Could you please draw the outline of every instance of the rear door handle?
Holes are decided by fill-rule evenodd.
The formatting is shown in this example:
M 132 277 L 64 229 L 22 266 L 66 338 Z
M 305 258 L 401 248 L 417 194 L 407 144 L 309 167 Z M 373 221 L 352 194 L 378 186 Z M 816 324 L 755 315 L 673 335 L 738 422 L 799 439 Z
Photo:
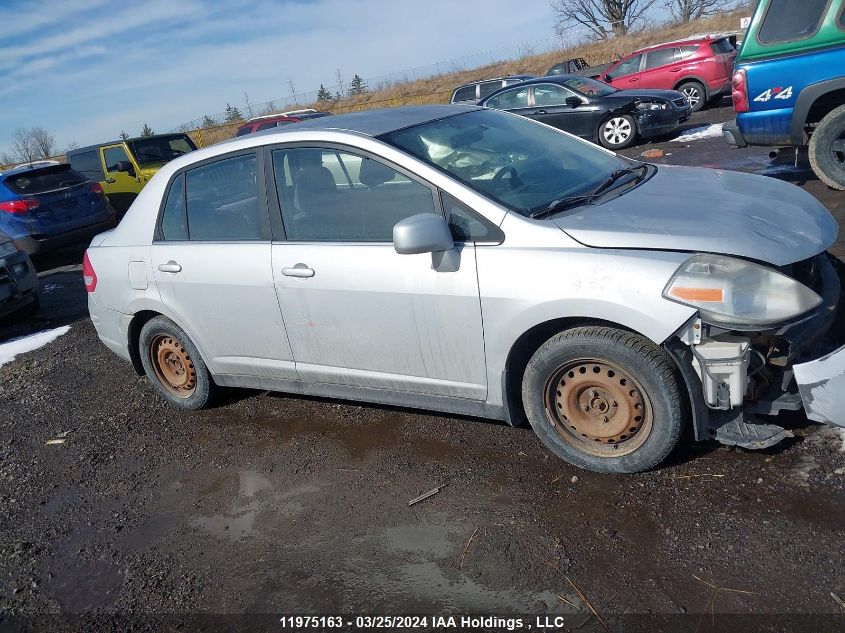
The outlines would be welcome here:
M 183 267 L 176 262 L 172 260 L 164 264 L 158 265 L 158 270 L 162 272 L 171 273 L 177 273 L 181 271 Z
M 533 112 L 534 115 L 543 115 L 548 114 L 547 110 L 543 109 L 541 109 Z
M 308 278 L 315 276 L 315 271 L 302 263 L 297 263 L 295 266 L 282 268 L 282 274 L 289 277 Z

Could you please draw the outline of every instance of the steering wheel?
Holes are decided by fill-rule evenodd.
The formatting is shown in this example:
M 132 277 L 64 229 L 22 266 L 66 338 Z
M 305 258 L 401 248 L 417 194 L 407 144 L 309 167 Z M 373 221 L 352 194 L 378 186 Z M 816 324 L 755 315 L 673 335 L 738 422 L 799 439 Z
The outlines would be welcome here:
M 512 189 L 517 186 L 518 180 L 517 172 L 513 166 L 507 165 L 498 170 L 491 179 L 491 183 L 498 185 L 504 179 L 505 175 L 510 174 L 509 183 Z

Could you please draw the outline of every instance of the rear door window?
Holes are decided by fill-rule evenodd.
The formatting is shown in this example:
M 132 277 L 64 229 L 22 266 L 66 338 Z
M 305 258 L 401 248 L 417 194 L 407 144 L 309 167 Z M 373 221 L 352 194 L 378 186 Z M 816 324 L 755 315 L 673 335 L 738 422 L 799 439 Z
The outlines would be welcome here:
M 685 59 L 691 56 L 697 52 L 700 47 L 697 45 L 688 45 L 686 46 L 682 46 L 676 49 L 676 55 L 675 59 L 678 61 Z
M 650 51 L 647 53 L 645 69 L 647 70 L 665 65 L 671 63 L 675 60 L 677 48 L 673 47 Z
M 466 86 L 458 89 L 455 93 L 453 97 L 453 102 L 468 101 L 476 101 L 476 84 L 471 86 Z
M 9 177 L 5 181 L 5 185 L 15 193 L 22 195 L 34 195 L 72 187 L 87 181 L 86 177 L 72 169 L 67 165 L 58 165 L 53 167 L 25 173 Z
M 189 240 L 194 241 L 232 241 L 269 239 L 269 229 L 266 213 L 261 213 L 257 185 L 256 155 L 251 153 L 218 161 L 197 167 L 186 172 L 187 218 Z
M 830 0 L 771 0 L 757 35 L 758 40 L 764 44 L 770 44 L 807 39 L 817 32 L 824 16 Z
M 484 82 L 479 85 L 480 94 L 479 95 L 479 99 L 483 98 L 491 94 L 497 90 L 502 87 L 502 81 L 498 80 L 496 81 L 492 81 Z
M 166 200 L 161 223 L 161 231 L 163 239 L 168 240 L 188 240 L 185 201 L 185 179 L 184 174 L 180 174 L 172 183 Z
M 104 179 L 102 166 L 99 160 L 98 152 L 94 150 L 74 154 L 69 157 L 71 167 L 78 172 L 84 175 L 88 178 L 94 181 L 100 181 Z

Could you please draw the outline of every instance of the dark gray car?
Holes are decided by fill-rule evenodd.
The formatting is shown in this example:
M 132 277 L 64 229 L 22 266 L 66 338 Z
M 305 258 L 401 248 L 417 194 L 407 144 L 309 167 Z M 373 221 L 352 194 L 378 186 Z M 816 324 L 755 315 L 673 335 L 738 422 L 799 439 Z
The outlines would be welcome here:
M 17 247 L 6 234 L 0 232 L 0 318 L 20 310 L 33 314 L 38 310 L 40 303 L 38 293 L 38 281 L 36 271 L 28 255 Z

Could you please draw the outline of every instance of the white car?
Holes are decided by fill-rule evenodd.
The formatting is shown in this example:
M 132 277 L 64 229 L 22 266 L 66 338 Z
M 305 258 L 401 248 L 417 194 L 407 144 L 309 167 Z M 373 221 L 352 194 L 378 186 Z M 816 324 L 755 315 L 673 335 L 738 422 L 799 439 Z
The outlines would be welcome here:
M 824 250 L 835 241 L 837 225 L 821 204 L 801 189 L 774 179 L 729 172 L 638 163 L 524 117 L 471 106 L 424 106 L 364 112 L 310 121 L 202 149 L 168 163 L 150 180 L 117 228 L 94 238 L 83 265 L 91 317 L 102 342 L 145 374 L 163 397 L 186 410 L 206 407 L 219 387 L 237 386 L 370 401 L 529 423 L 554 454 L 582 467 L 605 472 L 632 472 L 654 467 L 669 455 L 687 427 L 695 437 L 752 447 L 768 446 L 785 437 L 784 429 L 755 417 L 804 407 L 810 418 L 843 425 L 844 352 L 826 353 L 840 285 Z

